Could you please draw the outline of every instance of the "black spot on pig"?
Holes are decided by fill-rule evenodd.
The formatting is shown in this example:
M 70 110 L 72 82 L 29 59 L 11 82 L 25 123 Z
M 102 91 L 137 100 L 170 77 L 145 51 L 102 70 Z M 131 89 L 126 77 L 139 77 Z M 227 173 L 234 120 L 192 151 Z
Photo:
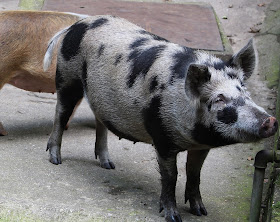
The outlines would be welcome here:
M 170 138 L 170 134 L 167 129 L 163 123 L 162 117 L 160 115 L 161 101 L 161 97 L 159 96 L 155 96 L 151 101 L 148 107 L 143 109 L 142 113 L 144 121 L 145 128 L 152 138 L 155 146 L 157 150 L 161 157 L 166 158 L 168 158 L 171 153 L 172 152 L 176 152 L 176 148 L 171 137 Z
M 233 101 L 233 106 L 237 107 L 240 106 L 244 106 L 245 104 L 245 99 L 241 97 L 239 97 Z
M 74 79 L 70 81 L 71 82 L 65 80 L 59 69 L 57 69 L 56 74 L 56 87 L 58 92 L 59 90 L 59 94 L 63 96 L 62 97 L 61 100 L 64 101 L 70 101 L 72 100 L 71 97 L 75 98 L 78 97 L 80 98 L 83 97 L 83 85 L 80 79 Z
M 56 85 L 56 89 L 60 89 L 63 84 L 63 80 L 62 75 L 59 69 L 57 67 L 56 72 L 55 81 Z
M 237 74 L 233 72 L 228 72 L 230 73 L 226 73 L 228 77 L 232 79 L 236 79 L 237 78 Z
M 123 57 L 123 55 L 122 54 L 118 54 L 116 57 L 114 65 L 117 66 L 121 61 Z
M 63 114 L 60 120 L 61 121 L 61 125 L 64 126 L 67 124 L 68 120 L 72 113 L 74 108 L 79 100 L 83 98 L 83 85 L 80 79 L 71 79 L 71 81 L 70 82 L 65 80 L 61 74 L 61 73 L 58 68 L 56 74 L 56 84 L 58 97 L 61 105 L 62 105 L 63 109 Z
M 222 146 L 232 144 L 238 142 L 234 140 L 233 139 L 224 137 L 221 133 L 217 131 L 213 125 L 210 125 L 210 127 L 208 127 L 200 123 L 196 123 L 194 129 L 191 133 L 193 139 L 199 143 L 201 144 L 208 145 L 214 147 Z
M 172 74 L 169 81 L 170 84 L 173 84 L 175 78 L 176 79 L 181 79 L 186 77 L 187 71 L 190 64 L 195 60 L 193 52 L 193 50 L 189 48 L 185 47 L 183 47 L 183 52 L 178 52 L 175 54 L 173 56 L 174 65 L 172 67 L 171 65 L 171 70 Z
M 142 51 L 143 50 L 136 49 L 134 50 L 129 54 L 128 61 L 131 61 L 131 71 L 127 79 L 127 85 L 130 89 L 131 88 L 135 82 L 136 78 L 141 75 L 145 77 L 147 73 L 148 72 L 155 61 L 159 56 L 162 51 L 167 47 L 163 45 L 159 45 L 147 49 Z
M 217 117 L 218 121 L 222 122 L 226 124 L 232 124 L 236 122 L 238 118 L 238 115 L 235 107 L 229 106 L 227 107 L 226 107 L 222 110 L 218 111 Z
M 108 19 L 104 18 L 100 18 L 96 20 L 90 25 L 90 27 L 88 28 L 93 29 L 97 28 L 107 23 L 108 21 Z
M 170 42 L 168 40 L 162 37 L 156 35 L 145 30 L 140 30 L 139 33 L 146 35 L 152 36 L 151 37 L 155 40 L 159 41 Z
M 65 60 L 68 61 L 73 57 L 78 54 L 79 47 L 82 40 L 86 31 L 87 31 L 88 25 L 84 23 L 80 22 L 73 25 L 69 28 L 69 30 L 65 36 L 63 40 L 61 51 L 62 54 Z
M 88 63 L 84 62 L 82 68 L 82 81 L 85 89 L 87 90 L 87 64 Z
M 166 87 L 165 84 L 161 84 L 160 88 L 161 90 L 165 90 Z
M 100 57 L 103 53 L 105 49 L 105 45 L 103 44 L 101 44 L 98 50 L 98 57 Z
M 212 103 L 209 103 L 208 106 L 208 110 L 210 113 L 210 111 L 212 107 Z
M 148 40 L 147 38 L 140 38 L 136 40 L 132 43 L 131 42 L 130 49 L 134 49 L 139 47 L 145 44 Z
M 217 70 L 222 70 L 226 67 L 226 63 L 222 61 L 220 62 L 215 62 L 213 65 L 213 67 Z
M 158 85 L 158 77 L 156 76 L 154 76 L 151 81 L 150 84 L 150 89 L 149 87 L 150 93 L 154 92 L 154 91 Z
M 120 138 L 124 138 L 131 141 L 135 142 L 139 142 L 139 140 L 128 134 L 124 133 L 120 131 L 114 126 L 112 122 L 105 120 L 104 119 L 103 123 L 107 128 L 117 136 Z

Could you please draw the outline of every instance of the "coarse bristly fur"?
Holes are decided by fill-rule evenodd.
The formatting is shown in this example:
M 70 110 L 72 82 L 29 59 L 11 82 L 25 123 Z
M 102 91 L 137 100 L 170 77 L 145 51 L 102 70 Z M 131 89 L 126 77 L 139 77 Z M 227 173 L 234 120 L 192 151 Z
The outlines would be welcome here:
M 108 169 L 116 168 L 109 156 L 107 144 L 107 128 L 121 138 L 125 138 L 135 142 L 139 141 L 154 144 L 157 152 L 162 185 L 160 201 L 160 209 L 164 210 L 166 221 L 182 221 L 176 206 L 175 191 L 177 176 L 176 157 L 179 151 L 188 150 L 187 177 L 185 199 L 190 201 L 191 213 L 196 215 L 207 214 L 205 206 L 203 205 L 199 189 L 201 168 L 210 148 L 241 142 L 252 142 L 273 135 L 277 129 L 277 121 L 252 101 L 244 83 L 253 73 L 256 65 L 255 50 L 252 40 L 238 53 L 228 61 L 223 61 L 202 51 L 198 51 L 172 43 L 165 39 L 148 32 L 124 19 L 112 16 L 96 16 L 87 18 L 59 33 L 52 39 L 51 44 L 57 42 L 61 38 L 58 55 L 56 83 L 58 99 L 54 127 L 47 146 L 50 154 L 50 161 L 55 164 L 61 164 L 61 143 L 64 127 L 77 101 L 85 95 L 96 117 L 97 124 L 95 153 L 100 159 L 101 166 Z M 46 55 L 53 54 L 50 46 Z
M 55 59 L 51 66 L 51 58 L 48 59 L 50 68 L 46 71 L 43 71 L 42 62 L 50 38 L 57 32 L 88 16 L 80 14 L 44 11 L 4 11 L 0 13 L 0 50 L 1 54 L 0 61 L 0 89 L 7 83 L 24 90 L 35 92 L 39 92 L 54 93 L 56 89 L 55 86 L 56 52 L 52 54 Z M 8 133 L 0 126 L 0 135 L 5 135 Z

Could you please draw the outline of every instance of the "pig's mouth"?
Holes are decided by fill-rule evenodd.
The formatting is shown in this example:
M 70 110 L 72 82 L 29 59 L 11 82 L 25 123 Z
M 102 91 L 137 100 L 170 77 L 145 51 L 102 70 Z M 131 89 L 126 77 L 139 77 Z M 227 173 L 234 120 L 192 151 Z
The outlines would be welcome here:
M 259 129 L 259 134 L 260 138 L 267 138 L 273 135 L 277 132 L 278 128 L 278 122 L 275 117 L 268 117 L 268 118 L 264 120 L 260 128 Z
M 271 116 L 266 118 L 261 122 L 260 120 L 259 127 L 253 127 L 251 128 L 256 130 L 251 131 L 247 129 L 237 129 L 238 131 L 238 137 L 235 139 L 239 140 L 239 142 L 245 143 L 256 142 L 262 139 L 267 138 L 274 135 L 277 132 L 278 128 L 278 123 L 275 117 L 271 117 Z

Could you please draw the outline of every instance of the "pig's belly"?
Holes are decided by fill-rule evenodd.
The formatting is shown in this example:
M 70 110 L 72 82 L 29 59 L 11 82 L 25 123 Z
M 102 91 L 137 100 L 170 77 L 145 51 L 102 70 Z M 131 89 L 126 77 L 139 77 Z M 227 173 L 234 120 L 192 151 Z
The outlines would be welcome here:
M 56 89 L 55 88 L 55 82 L 54 78 L 50 77 L 49 78 L 41 75 L 35 76 L 37 75 L 31 75 L 30 73 L 24 72 L 26 73 L 21 72 L 16 75 L 11 79 L 10 79 L 8 83 L 18 88 L 28 91 L 36 92 L 55 93 Z
M 147 143 L 152 143 L 152 139 L 146 130 L 140 107 L 134 104 L 130 103 L 129 98 L 121 97 L 117 95 L 119 94 L 106 95 L 106 92 L 102 90 L 102 92 L 90 94 L 88 94 L 87 98 L 93 110 L 96 117 L 110 130 L 115 134 L 121 138 L 128 139 L 135 142 L 139 141 Z

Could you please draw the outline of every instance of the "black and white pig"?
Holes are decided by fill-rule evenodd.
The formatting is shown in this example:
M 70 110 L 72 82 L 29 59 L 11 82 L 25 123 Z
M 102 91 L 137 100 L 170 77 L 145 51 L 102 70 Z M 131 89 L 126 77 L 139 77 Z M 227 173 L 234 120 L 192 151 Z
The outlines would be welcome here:
M 58 33 L 52 38 L 45 56 L 44 66 L 45 71 L 51 63 L 51 59 L 55 46 L 62 37 L 58 54 L 56 78 L 57 95 L 58 99 L 53 129 L 47 145 L 50 156 L 50 161 L 54 164 L 61 164 L 61 147 L 62 135 L 68 120 L 77 102 L 85 95 L 96 117 L 96 132 L 95 155 L 99 157 L 101 166 L 108 169 L 114 169 L 115 167 L 109 156 L 107 145 L 107 128 L 118 136 L 135 142 L 139 141 L 154 144 L 157 153 L 162 185 L 160 201 L 160 211 L 164 210 L 166 221 L 182 221 L 176 206 L 175 191 L 177 176 L 176 156 L 179 152 L 188 150 L 186 169 L 187 178 L 185 196 L 185 201 L 190 201 L 191 212 L 196 215 L 206 215 L 207 212 L 203 204 L 199 188 L 201 168 L 210 148 L 242 142 L 253 142 L 273 135 L 277 131 L 278 125 L 277 120 L 252 101 L 244 83 L 252 74 L 256 65 L 256 59 L 253 41 L 249 42 L 241 51 L 225 62 L 202 51 L 198 51 L 172 43 L 165 39 L 148 32 L 124 19 L 112 16 L 97 16 L 87 18 Z

